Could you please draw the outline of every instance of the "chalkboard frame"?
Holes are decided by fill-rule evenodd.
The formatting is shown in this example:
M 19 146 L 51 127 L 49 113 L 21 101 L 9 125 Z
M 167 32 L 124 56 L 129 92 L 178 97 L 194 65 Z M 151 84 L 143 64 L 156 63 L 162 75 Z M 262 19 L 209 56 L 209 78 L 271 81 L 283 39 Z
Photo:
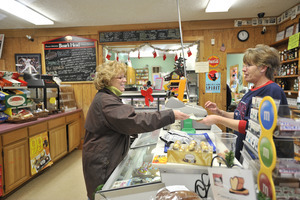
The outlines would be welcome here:
M 117 31 L 103 32 L 99 32 L 99 43 L 101 44 L 105 43 L 118 42 L 134 42 L 143 41 L 143 42 L 147 41 L 168 40 L 176 40 L 180 39 L 180 32 L 178 28 L 173 28 L 175 29 L 158 29 L 146 30 L 126 31 Z
M 97 40 L 93 39 L 83 38 L 83 37 L 67 35 L 67 36 L 60 37 L 47 41 L 43 42 L 44 48 L 43 54 L 44 68 L 44 72 L 49 73 L 57 73 L 62 80 L 62 82 L 88 82 L 92 81 L 98 61 L 97 55 Z M 71 67 L 66 64 L 61 64 L 62 54 L 67 54 L 63 56 L 66 59 L 75 60 L 79 60 L 79 55 L 81 59 L 82 50 L 84 55 L 87 60 L 87 63 L 79 61 L 74 63 L 78 67 Z M 52 58 L 47 57 L 47 55 L 51 50 L 58 55 L 54 58 L 58 63 L 53 66 L 47 64 Z M 68 70 L 63 74 L 58 74 L 63 70 Z M 88 73 L 82 73 L 86 70 L 88 70 Z M 90 55 L 85 55 L 86 51 Z M 74 76 L 77 74 L 76 79 Z

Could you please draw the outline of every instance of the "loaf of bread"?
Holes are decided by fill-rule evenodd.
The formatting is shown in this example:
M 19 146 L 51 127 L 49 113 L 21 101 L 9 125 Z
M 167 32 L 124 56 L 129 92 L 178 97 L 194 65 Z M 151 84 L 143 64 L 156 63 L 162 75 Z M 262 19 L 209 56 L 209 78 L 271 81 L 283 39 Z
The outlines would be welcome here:
M 202 200 L 195 192 L 182 190 L 180 191 L 178 191 L 170 192 L 168 189 L 164 188 L 163 189 L 159 191 L 156 195 L 156 200 Z
M 230 179 L 231 188 L 234 190 L 242 190 L 243 188 L 244 182 L 244 178 L 235 176 L 231 178 Z

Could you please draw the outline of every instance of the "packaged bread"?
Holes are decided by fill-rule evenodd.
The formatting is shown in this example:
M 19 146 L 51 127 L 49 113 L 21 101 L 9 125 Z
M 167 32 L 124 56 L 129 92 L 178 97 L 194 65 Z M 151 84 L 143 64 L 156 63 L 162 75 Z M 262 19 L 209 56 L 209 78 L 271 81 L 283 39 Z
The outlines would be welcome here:
M 161 189 L 157 192 L 156 196 L 156 200 L 193 200 L 202 200 L 195 192 L 191 191 L 190 191 L 184 187 L 184 188 L 176 186 L 168 186 L 166 187 Z M 174 187 L 178 187 L 176 188 L 174 190 Z M 171 190 L 170 187 L 173 187 Z

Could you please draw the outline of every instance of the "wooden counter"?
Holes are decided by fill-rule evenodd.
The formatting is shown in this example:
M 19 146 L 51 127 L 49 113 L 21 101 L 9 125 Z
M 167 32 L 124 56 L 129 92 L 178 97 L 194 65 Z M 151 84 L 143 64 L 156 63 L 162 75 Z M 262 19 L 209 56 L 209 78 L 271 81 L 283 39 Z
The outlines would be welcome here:
M 16 124 L 12 123 L 6 123 L 0 124 L 0 149 L 2 153 L 0 156 L 0 182 L 0 191 L 4 196 L 35 176 L 39 174 L 31 175 L 30 150 L 30 138 L 43 133 L 47 133 L 49 140 L 49 147 L 51 159 L 54 163 L 72 151 L 80 145 L 81 138 L 84 134 L 83 123 L 83 113 L 81 109 L 69 112 L 56 114 L 29 122 Z

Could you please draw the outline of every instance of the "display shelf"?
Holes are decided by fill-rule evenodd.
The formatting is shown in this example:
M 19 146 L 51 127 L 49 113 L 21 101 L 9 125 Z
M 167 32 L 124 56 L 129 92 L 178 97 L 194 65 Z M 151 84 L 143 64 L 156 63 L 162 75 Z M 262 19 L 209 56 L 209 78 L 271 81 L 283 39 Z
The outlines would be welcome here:
M 279 79 L 284 78 L 296 78 L 299 76 L 297 75 L 286 75 L 284 76 L 274 76 L 274 78 L 279 78 L 277 79 L 281 78 Z
M 136 84 L 141 85 L 142 85 L 146 84 L 149 79 L 149 69 L 147 68 L 139 68 L 141 69 L 136 69 L 136 74 L 135 78 L 136 80 Z
M 297 57 L 296 59 L 292 59 L 283 61 L 281 61 L 281 64 L 291 63 L 294 62 L 298 62 L 299 60 Z
M 2 90 L 7 89 L 27 89 L 27 86 L 18 86 L 14 87 L 10 86 L 6 86 L 4 87 L 0 87 Z
M 289 57 L 289 54 L 287 49 L 288 47 L 289 37 L 288 37 L 273 43 L 269 45 L 275 48 L 281 53 L 280 58 L 281 56 L 281 67 L 278 73 L 279 73 L 278 76 L 275 76 L 275 82 L 281 86 L 283 88 L 286 95 L 291 98 L 297 98 L 298 94 L 299 87 L 295 85 L 300 85 L 297 83 L 297 79 L 299 76 L 300 71 L 299 68 L 299 58 L 300 48 L 296 47 L 295 52 L 296 50 L 296 59 L 294 53 L 292 57 Z M 288 75 L 284 75 L 286 74 L 290 74 L 286 72 L 291 69 L 293 69 L 293 73 L 297 73 L 298 74 Z M 295 64 L 297 66 L 294 68 Z
M 284 38 L 284 39 L 277 41 L 271 44 L 270 46 L 275 47 L 277 47 L 288 43 L 289 38 Z

